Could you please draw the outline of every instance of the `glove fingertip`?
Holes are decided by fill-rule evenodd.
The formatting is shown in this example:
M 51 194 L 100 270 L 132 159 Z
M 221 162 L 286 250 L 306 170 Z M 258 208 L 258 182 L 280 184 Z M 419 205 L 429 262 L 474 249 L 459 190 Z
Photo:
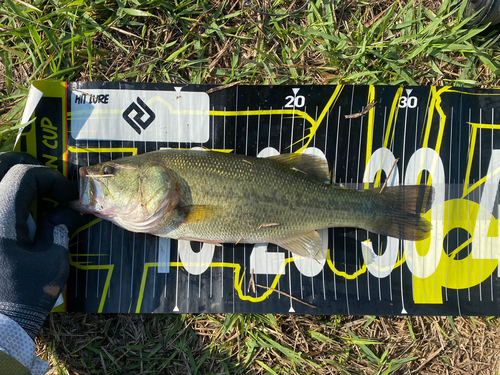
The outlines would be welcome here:
M 58 224 L 60 225 L 55 226 L 53 232 L 53 236 L 54 244 L 60 246 L 64 247 L 67 251 L 68 250 L 69 242 L 69 231 L 66 225 L 62 224 Z

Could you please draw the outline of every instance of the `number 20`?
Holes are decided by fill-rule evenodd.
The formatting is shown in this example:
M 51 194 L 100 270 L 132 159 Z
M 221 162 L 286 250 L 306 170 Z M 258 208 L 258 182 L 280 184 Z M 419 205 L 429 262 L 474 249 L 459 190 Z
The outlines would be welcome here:
M 289 101 L 285 104 L 285 108 L 299 108 L 304 106 L 305 104 L 305 97 L 302 95 L 294 96 L 290 95 L 285 97 L 286 98 L 284 99 Z

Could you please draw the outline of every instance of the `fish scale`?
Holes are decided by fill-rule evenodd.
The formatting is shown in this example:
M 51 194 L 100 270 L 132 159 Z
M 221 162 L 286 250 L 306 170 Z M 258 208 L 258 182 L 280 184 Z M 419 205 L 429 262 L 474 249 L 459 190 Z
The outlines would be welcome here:
M 272 242 L 300 255 L 316 258 L 324 257 L 321 241 L 316 230 L 333 227 L 354 227 L 409 240 L 420 240 L 427 237 L 431 228 L 429 222 L 421 216 L 433 201 L 433 188 L 425 185 L 388 187 L 383 191 L 379 189 L 355 190 L 324 183 L 328 178 L 328 166 L 325 161 L 315 156 L 302 154 L 288 154 L 266 158 L 261 158 L 208 151 L 178 150 L 161 150 L 83 168 L 80 172 L 82 177 L 81 196 L 77 209 L 108 219 L 127 229 L 175 239 L 186 239 L 217 243 L 251 243 Z
M 279 163 L 267 161 L 248 163 L 244 157 L 232 158 L 225 163 L 225 155 L 210 153 L 210 158 L 196 157 L 197 161 L 192 163 L 190 168 L 186 168 L 181 155 L 166 162 L 166 166 L 176 172 L 180 177 L 189 182 L 192 196 L 191 204 L 195 205 L 219 207 L 218 214 L 202 222 L 188 223 L 182 224 L 178 230 L 169 234 L 174 237 L 191 237 L 195 234 L 208 233 L 215 241 L 251 243 L 262 241 L 266 242 L 278 238 L 304 233 L 325 225 L 325 218 L 331 216 L 331 212 L 325 212 L 324 205 L 328 203 L 330 189 L 327 185 L 304 178 L 303 173 L 294 171 Z M 262 224 L 272 224 L 273 222 L 281 225 L 261 227 Z

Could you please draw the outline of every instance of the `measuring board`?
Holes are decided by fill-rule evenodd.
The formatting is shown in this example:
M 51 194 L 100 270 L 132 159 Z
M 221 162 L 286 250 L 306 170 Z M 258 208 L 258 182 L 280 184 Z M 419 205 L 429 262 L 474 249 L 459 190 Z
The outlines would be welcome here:
M 339 228 L 320 231 L 327 257 L 319 261 L 302 258 L 274 245 L 226 244 L 222 247 L 131 233 L 95 217 L 72 240 L 70 246 L 71 273 L 66 287 L 66 311 L 160 313 L 180 312 L 349 314 L 494 315 L 500 314 L 500 287 L 498 265 L 500 254 L 498 191 L 500 176 L 500 97 L 500 91 L 442 87 L 353 86 L 244 86 L 220 87 L 199 85 L 75 82 L 37 82 L 31 92 L 38 100 L 32 115 L 35 119 L 18 138 L 17 149 L 31 153 L 48 166 L 55 168 L 77 183 L 79 167 L 165 148 L 200 148 L 263 157 L 291 152 L 315 154 L 327 160 L 333 183 L 359 189 L 381 186 L 388 177 L 387 185 L 432 184 L 436 191 L 432 207 L 425 215 L 433 224 L 429 239 L 418 242 L 404 241 L 351 228 Z M 38 204 L 38 213 L 49 209 L 54 203 L 42 200 Z

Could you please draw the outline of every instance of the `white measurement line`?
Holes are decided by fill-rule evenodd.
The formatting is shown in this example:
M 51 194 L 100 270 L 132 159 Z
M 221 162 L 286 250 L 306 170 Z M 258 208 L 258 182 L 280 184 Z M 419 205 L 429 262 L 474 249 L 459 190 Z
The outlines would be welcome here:
M 222 264 L 221 271 L 221 298 L 225 297 L 224 296 L 224 278 L 225 280 L 224 273 L 224 247 L 222 246 L 220 247 Z M 226 133 L 227 135 L 226 128 L 227 121 L 226 112 L 227 108 L 228 107 L 224 106 L 223 127 L 223 148 L 225 151 L 226 147 Z M 215 117 L 212 123 L 212 126 L 215 127 Z M 213 108 L 213 113 L 215 113 L 215 108 Z
M 289 312 L 295 312 L 295 310 L 293 306 L 293 298 L 292 300 L 293 292 L 292 287 L 291 268 L 291 262 L 288 262 L 288 275 L 289 283 L 290 305 Z M 290 251 L 287 250 L 289 258 L 290 257 L 294 256 L 293 255 Z
M 460 106 L 459 119 L 459 123 L 462 124 L 463 118 L 462 120 L 463 106 L 463 97 L 461 94 L 460 99 Z M 459 292 L 459 288 L 456 288 L 457 304 L 458 311 L 460 317 L 461 315 L 460 296 Z M 462 155 L 461 150 L 462 137 L 462 133 L 463 132 L 459 131 L 458 138 L 459 140 L 458 155 Z M 462 158 L 458 157 L 458 170 L 460 174 L 461 168 L 461 159 Z M 458 236 L 460 232 L 456 231 L 456 235 L 457 239 L 456 244 L 458 244 Z M 469 276 L 469 262 L 467 262 L 467 273 Z M 467 202 L 468 208 L 467 212 L 470 212 L 469 203 Z M 468 126 L 469 134 L 469 140 L 470 138 L 470 126 Z M 470 107 L 469 109 L 469 123 L 470 121 Z M 464 185 L 469 182 L 464 180 Z M 470 229 L 468 224 L 468 231 L 470 234 Z M 469 292 L 469 302 L 470 300 L 470 290 Z M 457 177 L 459 179 L 459 173 Z M 468 281 L 468 285 L 470 285 L 469 283 Z
M 234 313 L 236 312 L 235 307 L 235 298 L 236 292 L 235 288 L 231 288 L 232 290 L 232 312 Z M 235 264 L 235 246 L 233 243 L 232 248 L 232 263 Z M 232 276 L 233 280 L 232 285 L 235 285 L 235 272 L 232 272 Z
M 302 301 L 304 299 L 303 292 L 303 285 L 302 272 L 299 272 L 300 289 L 301 297 Z M 301 147 L 305 146 L 304 145 L 305 131 L 305 122 L 304 124 L 305 119 L 304 118 L 302 129 L 302 136 Z M 292 138 L 291 145 L 293 144 L 293 136 Z M 291 146 L 290 148 L 292 148 Z
M 99 233 L 98 254 L 98 268 L 96 269 L 100 270 L 101 262 L 101 254 L 102 234 L 102 223 L 103 225 L 102 219 L 99 223 Z M 96 298 L 99 298 L 99 294 L 100 276 L 100 272 L 97 272 L 96 294 Z M 101 155 L 101 141 L 98 141 L 98 160 L 100 164 L 102 162 Z
M 119 289 L 119 301 L 118 306 L 119 312 L 123 312 L 121 310 L 122 303 L 121 305 L 122 299 L 122 292 L 123 268 L 124 260 L 123 262 L 124 250 L 124 232 L 125 230 L 121 228 L 121 245 L 120 264 L 120 268 Z M 122 157 L 124 156 L 124 152 L 123 151 L 124 147 L 124 143 L 122 140 L 121 144 L 122 148 Z
M 326 117 L 325 133 L 324 154 L 325 156 L 328 161 L 327 152 L 328 130 L 329 126 L 329 120 L 331 112 L 329 108 Z M 323 267 L 322 271 L 323 293 L 324 300 L 326 300 L 326 292 L 325 271 L 325 267 Z M 330 235 L 331 231 L 328 228 L 326 238 L 328 242 L 326 243 L 328 249 Z M 333 251 L 333 247 L 330 252 L 330 256 L 332 256 Z M 316 113 L 316 117 L 317 115 L 318 107 L 317 106 Z
M 223 148 L 225 151 L 226 147 L 226 120 L 227 122 L 226 115 L 226 106 L 224 106 L 223 126 L 224 135 L 223 138 Z M 215 128 L 215 115 L 213 115 L 213 121 L 212 123 Z M 215 108 L 213 106 L 213 113 L 215 112 Z
M 249 121 L 249 107 L 247 107 L 246 125 L 245 132 L 245 155 L 248 155 L 248 139 Z
M 349 156 L 351 143 L 351 139 L 352 119 L 349 119 L 348 123 L 349 123 L 348 131 L 347 146 L 345 157 L 346 162 L 345 169 L 345 178 L 344 180 L 346 185 L 348 182 L 349 158 Z M 346 240 L 347 232 L 344 227 L 344 270 L 347 275 L 347 244 Z M 347 278 L 345 279 L 346 301 L 347 306 L 348 314 L 350 314 L 349 309 L 348 282 Z M 350 110 L 349 113 L 353 113 L 353 104 L 355 88 L 353 86 L 352 90 Z M 357 286 L 358 286 L 356 283 L 356 289 L 358 289 Z M 357 251 L 355 257 L 357 258 Z M 356 268 L 357 270 L 357 263 Z M 352 184 L 352 178 L 351 181 Z
M 153 282 L 153 299 L 155 298 L 156 284 L 156 279 L 157 275 L 160 265 L 158 259 L 158 241 L 159 237 L 155 237 L 153 238 L 154 242 L 154 263 L 158 266 L 154 267 Z
M 248 270 L 247 271 L 246 258 L 246 244 L 243 244 L 243 255 L 244 253 L 243 262 L 244 262 L 243 269 L 243 293 L 246 298 L 247 292 L 247 287 L 246 278 Z
M 479 108 L 480 118 L 480 126 L 477 131 L 479 134 L 479 180 L 482 176 L 482 144 L 483 146 L 482 137 L 482 127 L 483 117 L 482 108 Z M 480 202 L 479 191 L 481 189 L 475 189 L 476 198 L 474 201 L 478 203 Z M 482 282 L 479 282 L 479 298 L 482 303 Z M 478 262 L 479 275 L 482 275 L 481 266 L 482 262 Z M 484 254 L 481 248 L 482 241 L 479 241 L 480 254 Z M 479 234 L 479 238 L 482 238 L 483 233 L 482 235 L 481 231 L 482 227 L 480 225 L 479 229 L 480 233 Z
M 271 142 L 271 134 L 272 120 L 272 116 L 273 110 L 272 112 L 272 107 L 271 105 L 270 109 L 268 127 L 268 139 L 267 146 L 270 150 Z M 268 270 L 269 264 L 270 263 L 266 262 L 266 285 L 269 289 L 269 274 Z M 279 281 L 279 279 L 280 279 L 279 277 L 277 286 L 279 291 L 280 288 Z M 269 295 L 268 293 L 266 299 L 269 299 Z
M 163 265 L 166 261 L 165 259 L 163 263 L 161 259 L 160 241 L 160 237 L 155 237 L 155 264 L 157 264 L 157 267 L 155 267 L 154 277 L 153 284 L 153 299 L 155 299 L 156 283 L 157 274 L 161 273 L 162 268 L 163 269 L 167 267 Z M 159 149 L 159 144 L 158 140 L 160 139 L 159 134 L 159 126 L 156 126 L 155 129 L 156 136 L 155 149 L 157 152 Z M 192 130 L 190 126 L 190 140 L 191 142 L 192 136 Z M 166 281 L 167 274 L 165 274 L 165 279 Z M 165 286 L 165 294 L 166 292 L 166 284 Z M 161 292 L 160 295 L 161 297 Z
M 294 142 L 294 134 L 295 116 L 295 100 L 294 102 L 291 123 L 291 131 L 289 152 L 292 153 L 293 151 L 293 146 L 292 146 Z
M 220 248 L 221 254 L 222 267 L 221 268 L 221 299 L 225 298 L 224 297 L 224 258 L 224 247 L 222 246 L 215 248 L 218 249 Z
M 213 298 L 213 262 L 211 262 L 210 265 L 210 292 L 209 294 L 210 298 Z M 201 289 L 201 280 L 202 274 L 199 275 L 200 281 L 200 291 Z M 201 296 L 202 295 L 198 296 L 201 297 Z
M 130 298 L 133 299 L 133 294 L 134 278 L 135 254 L 135 247 L 136 237 L 136 233 L 132 233 L 132 253 L 131 272 L 131 279 L 130 294 Z M 137 142 L 133 141 L 133 148 L 136 148 L 136 143 Z
M 110 227 L 110 232 L 109 236 L 110 240 L 109 253 L 109 262 L 108 262 L 110 265 L 113 264 L 113 238 L 114 224 L 111 224 Z M 110 298 L 111 294 L 112 284 L 111 281 L 108 286 L 108 290 L 107 297 Z M 113 160 L 112 153 L 111 140 L 110 143 L 110 160 Z
M 259 153 L 260 135 L 260 124 L 261 112 L 261 108 L 259 105 L 258 109 L 257 122 L 257 129 L 256 148 L 256 154 L 251 156 L 257 156 Z
M 90 259 L 90 245 L 91 231 L 91 227 L 90 225 L 87 231 L 87 260 L 89 263 Z M 89 267 L 86 268 L 85 287 L 85 298 L 89 297 L 88 296 L 88 292 L 89 272 Z M 90 160 L 89 143 L 87 139 L 87 166 L 91 165 L 90 164 Z M 90 223 L 92 219 L 90 217 L 89 219 L 89 223 Z
M 404 174 L 406 151 L 406 142 L 408 122 L 408 113 L 410 107 L 406 106 L 405 113 L 404 125 L 403 146 L 402 160 L 401 175 L 404 179 Z M 407 314 L 407 311 L 405 307 L 404 284 L 403 271 L 403 264 L 401 264 L 399 268 L 400 276 L 401 301 L 402 307 L 401 314 Z M 399 245 L 398 249 L 399 259 L 403 259 L 404 254 L 403 245 L 403 241 L 399 239 Z M 417 108 L 417 121 L 415 124 L 415 128 L 418 129 L 418 106 Z M 415 145 L 414 150 L 417 150 L 416 143 L 416 136 L 415 138 Z M 396 117 L 395 115 L 394 124 L 394 128 L 396 125 Z M 391 301 L 392 299 L 392 282 L 391 284 Z M 395 127 L 392 131 L 395 132 Z M 407 95 L 409 96 L 409 91 Z M 392 150 L 392 144 L 391 147 Z
M 491 116 L 491 126 L 492 124 L 491 133 L 491 145 L 490 152 L 492 156 L 493 154 L 493 149 L 494 145 L 493 140 L 494 123 L 495 113 L 495 109 L 494 107 L 490 110 L 492 111 Z M 493 270 L 493 258 L 494 260 L 493 253 L 493 237 L 490 237 L 490 270 Z M 493 278 L 493 274 L 491 274 L 490 277 L 491 297 L 491 301 L 494 301 L 494 297 Z M 498 192 L 497 195 L 498 197 Z
M 467 292 L 469 300 L 470 302 L 470 258 L 467 258 Z M 469 108 L 469 123 L 473 122 L 472 121 L 472 110 L 473 109 Z M 467 224 L 467 230 L 470 234 L 471 233 L 470 222 L 468 219 Z M 467 203 L 467 212 L 470 212 L 470 201 L 468 198 Z M 468 126 L 469 132 L 469 141 L 470 143 L 471 136 L 470 131 L 471 133 L 471 126 Z M 465 181 L 466 185 L 467 183 L 467 189 L 470 186 L 469 181 Z M 469 151 L 471 146 L 469 143 Z M 470 157 L 472 157 L 472 154 L 471 156 L 469 152 Z
M 338 156 L 339 134 L 341 115 L 341 106 L 339 106 L 338 110 L 337 123 L 336 140 L 335 153 L 334 168 L 333 173 L 332 180 L 335 184 L 336 180 L 337 164 Z M 335 252 L 334 250 L 336 246 L 335 245 L 335 237 L 333 237 L 333 248 L 331 254 L 332 252 L 332 263 L 335 270 Z M 336 301 L 338 298 L 337 294 L 336 275 L 334 271 L 333 273 L 334 287 L 335 294 L 334 292 L 335 298 Z M 333 229 L 331 229 L 331 230 L 333 234 Z
M 175 296 L 175 305 L 173 311 L 175 312 L 179 312 L 178 301 L 179 277 L 180 269 L 179 265 L 180 261 L 180 255 L 178 247 L 178 245 L 177 244 L 176 254 L 177 258 L 176 269 L 176 277 Z
M 239 153 L 237 151 L 237 134 L 238 120 L 239 116 L 235 116 L 234 135 L 234 147 L 235 153 Z M 236 311 L 235 306 L 236 305 L 235 300 L 236 296 L 236 292 L 235 288 L 232 288 L 232 294 L 233 296 L 232 301 L 232 305 L 233 313 Z M 239 97 L 239 87 L 237 84 L 236 89 L 236 97 L 235 108 L 237 112 L 239 109 L 238 101 Z M 232 244 L 232 257 L 233 265 L 235 262 L 235 246 L 236 245 Z M 233 271 L 232 274 L 233 280 L 232 285 L 235 285 L 235 274 Z
M 143 259 L 143 265 L 144 271 L 142 272 L 146 272 L 146 262 L 147 244 L 147 234 L 144 234 L 144 238 L 143 251 L 144 252 Z M 146 283 L 144 286 L 145 290 L 146 288 Z M 146 275 L 146 281 L 147 279 L 147 273 Z
M 78 147 L 78 142 L 75 142 L 76 156 L 75 154 L 77 171 L 76 175 L 77 185 L 78 186 L 80 186 L 79 168 L 80 166 Z M 75 267 L 75 299 L 77 299 L 78 295 L 78 273 L 79 267 Z M 77 257 L 76 259 L 78 260 L 80 256 L 80 234 L 78 231 L 76 241 L 76 251 Z
M 360 176 L 361 153 L 362 144 L 362 140 L 364 124 L 364 117 L 366 116 L 361 116 L 360 121 L 360 133 L 358 145 L 358 163 L 357 167 L 356 188 L 358 190 L 363 188 L 363 184 L 361 183 L 362 179 Z M 367 292 L 368 300 L 371 300 L 370 288 L 370 284 L 369 271 L 366 272 L 367 278 Z M 356 232 L 356 243 L 358 243 L 358 229 Z M 357 258 L 356 260 L 356 264 L 359 264 Z M 358 284 L 358 278 L 356 278 L 357 286 Z M 362 110 L 366 109 L 362 105 Z M 356 256 L 358 253 L 356 249 Z M 359 292 L 358 294 L 358 301 L 359 299 Z
M 133 298 L 133 292 L 134 280 L 134 276 L 135 256 L 135 247 L 136 237 L 135 233 L 133 233 L 132 242 L 132 253 L 131 272 L 131 277 L 130 294 L 130 298 Z
M 409 106 L 406 104 L 405 109 L 404 125 L 403 134 L 402 152 L 401 175 L 403 179 L 405 175 L 404 173 L 406 158 L 406 148 L 407 136 L 408 120 Z M 403 268 L 402 264 L 399 268 L 400 276 L 401 301 L 402 303 L 402 314 L 408 314 L 405 307 L 404 290 Z M 399 243 L 398 252 L 399 259 L 403 259 L 404 253 L 403 246 L 403 242 L 401 239 L 397 242 Z M 410 97 L 411 91 L 406 90 L 407 96 Z M 395 117 L 394 124 L 394 128 L 396 125 L 397 119 Z M 416 123 L 414 127 L 418 127 L 418 123 Z M 393 131 L 395 134 L 395 127 Z M 414 150 L 416 152 L 416 146 Z M 418 112 L 418 106 L 417 109 Z
M 281 155 L 282 152 L 282 143 L 283 125 L 283 113 L 284 109 L 283 106 L 281 110 L 280 123 L 279 141 L 279 148 L 278 150 Z
M 385 105 L 384 110 L 384 128 L 382 133 L 381 134 L 381 144 L 383 147 L 385 137 L 388 130 L 387 110 L 389 109 Z M 392 273 L 393 272 L 389 273 L 389 288 L 390 300 L 393 301 L 393 294 L 392 277 Z M 382 236 L 378 235 L 379 249 L 383 248 L 382 247 L 381 237 Z M 381 285 L 381 279 L 379 278 L 378 277 L 379 291 L 380 293 Z M 379 268 L 381 265 L 381 263 L 379 263 Z M 381 296 L 381 293 L 378 295 Z M 380 258 L 379 256 L 379 260 L 380 262 Z
M 451 186 L 452 164 L 451 166 L 453 143 L 453 130 L 454 126 L 453 107 L 452 108 L 451 115 L 450 130 L 449 151 L 448 174 L 448 184 L 447 188 L 448 192 L 447 196 L 444 201 L 452 199 L 451 194 Z M 445 276 L 445 280 L 448 281 L 449 272 L 449 261 L 446 262 Z M 445 301 L 448 301 L 448 282 L 444 287 Z M 450 241 L 451 235 L 446 244 L 446 254 L 448 258 L 450 253 L 449 251 Z M 448 213 L 447 217 L 449 223 L 450 221 L 450 209 L 448 209 Z

